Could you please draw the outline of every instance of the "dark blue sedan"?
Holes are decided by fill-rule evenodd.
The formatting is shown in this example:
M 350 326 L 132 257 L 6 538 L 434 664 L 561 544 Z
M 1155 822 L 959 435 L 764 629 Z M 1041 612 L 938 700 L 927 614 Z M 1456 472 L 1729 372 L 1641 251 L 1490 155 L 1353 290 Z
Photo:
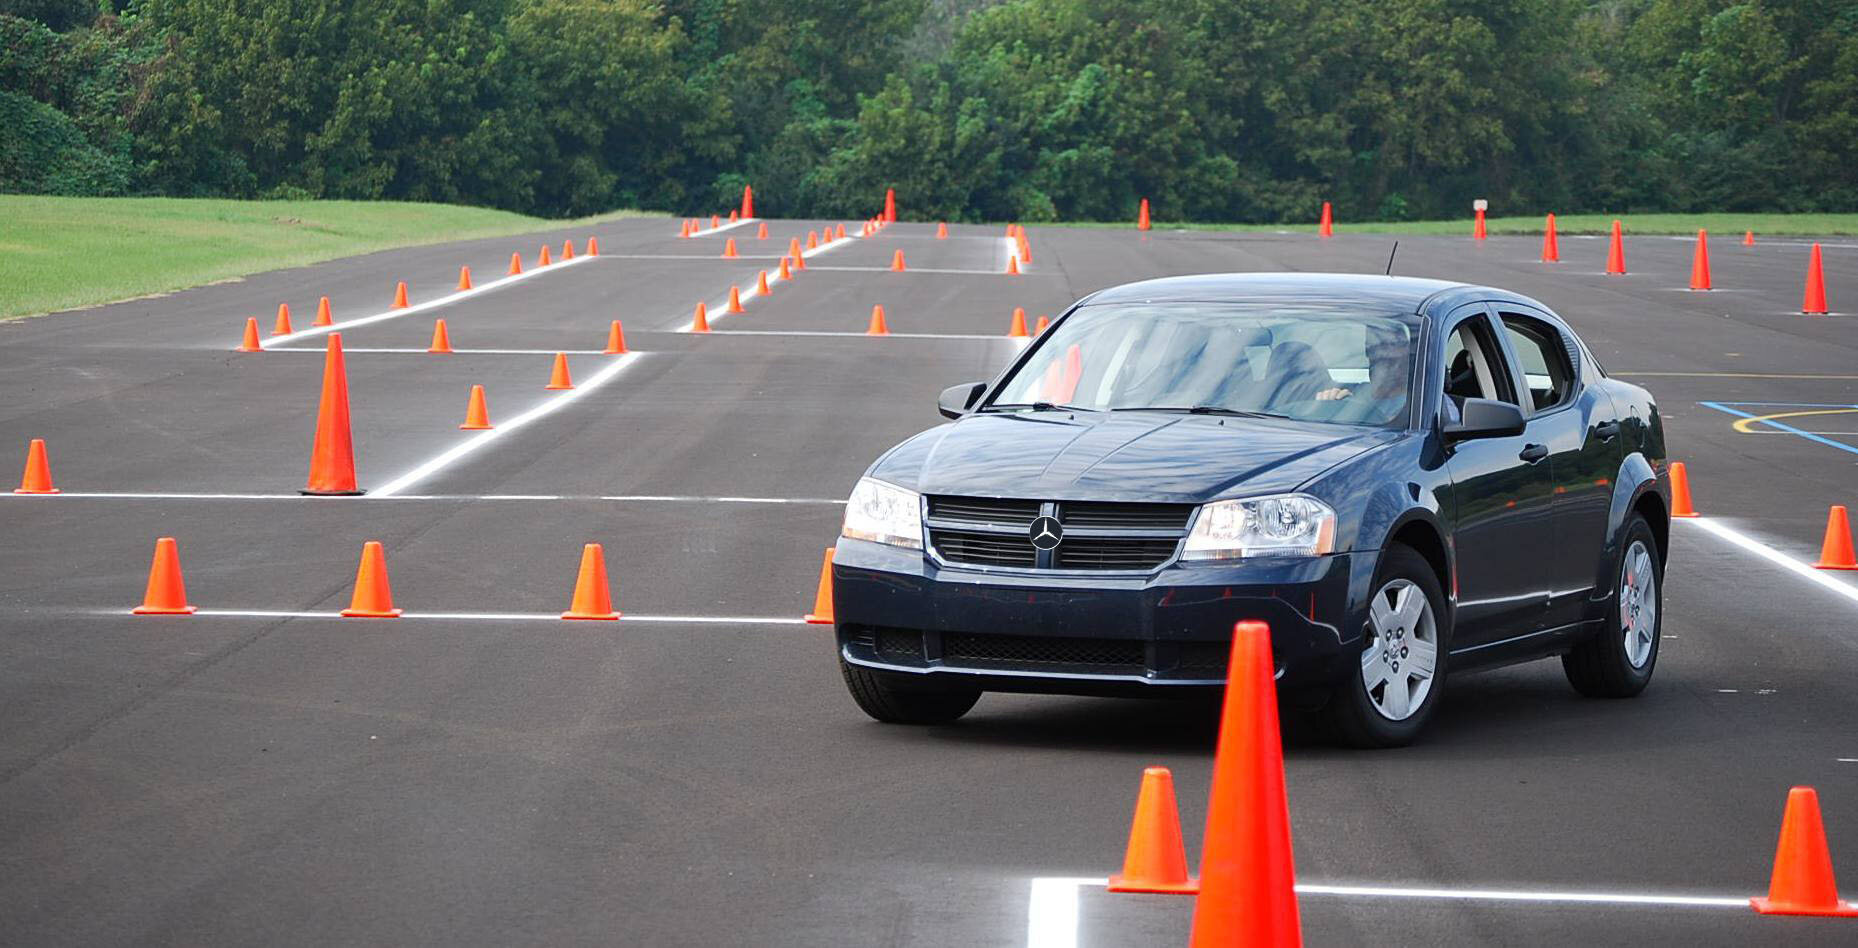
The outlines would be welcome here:
M 946 723 L 966 713 L 984 691 L 1146 695 L 1221 687 L 1234 622 L 1261 618 L 1271 626 L 1281 694 L 1328 714 L 1343 740 L 1368 747 L 1409 743 L 1439 704 L 1448 674 L 1558 655 L 1574 688 L 1597 698 L 1634 696 L 1648 684 L 1657 656 L 1669 510 L 1662 422 L 1648 392 L 1610 377 L 1564 321 L 1538 301 L 1493 288 L 1417 279 L 1333 274 L 1234 274 L 1168 278 L 1107 289 L 1078 302 L 1028 347 L 996 381 L 953 386 L 940 399 L 947 423 L 907 440 L 878 458 L 852 492 L 832 568 L 838 654 L 850 694 L 871 717 L 895 723 Z

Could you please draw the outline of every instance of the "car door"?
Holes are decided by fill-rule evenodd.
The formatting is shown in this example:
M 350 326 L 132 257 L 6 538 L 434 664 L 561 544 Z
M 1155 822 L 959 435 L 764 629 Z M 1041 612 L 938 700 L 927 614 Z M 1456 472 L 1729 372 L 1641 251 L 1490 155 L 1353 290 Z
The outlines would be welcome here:
M 1580 385 L 1579 350 L 1564 328 L 1541 313 L 1519 305 L 1499 303 L 1493 306 L 1516 372 L 1522 380 L 1532 439 L 1549 449 L 1547 464 L 1552 479 L 1555 555 L 1545 622 L 1550 629 L 1580 621 L 1602 571 L 1598 567 L 1605 545 L 1613 479 L 1620 462 L 1619 427 L 1606 393 Z
M 1465 440 L 1452 445 L 1446 465 L 1451 481 L 1456 598 L 1453 649 L 1454 653 L 1542 629 L 1555 542 L 1551 470 L 1533 423 L 1517 436 Z M 1496 327 L 1483 303 L 1457 309 L 1447 317 L 1441 339 L 1445 392 L 1439 400 L 1441 425 L 1454 421 L 1464 398 L 1481 397 L 1521 404 L 1508 357 Z

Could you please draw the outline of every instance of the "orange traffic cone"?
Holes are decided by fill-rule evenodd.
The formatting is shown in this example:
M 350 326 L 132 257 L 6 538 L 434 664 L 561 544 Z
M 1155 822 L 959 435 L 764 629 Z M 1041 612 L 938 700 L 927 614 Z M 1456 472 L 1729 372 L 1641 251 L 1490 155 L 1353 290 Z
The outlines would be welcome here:
M 693 323 L 690 331 L 706 333 L 711 331 L 707 319 L 705 305 L 701 302 L 696 304 Z
M 255 352 L 262 351 L 256 319 L 254 317 L 248 319 L 244 329 L 242 341 L 235 351 L 244 352 Z
M 1487 239 L 1486 221 L 1484 208 L 1477 206 L 1474 210 L 1474 215 L 1473 238 L 1480 241 Z
M 682 221 L 680 228 L 679 238 L 689 238 L 691 235 L 691 222 L 688 218 Z
M 293 331 L 290 318 L 290 310 L 287 303 L 279 303 L 272 335 L 277 336 L 290 335 Z
M 1049 327 L 1049 321 L 1046 316 L 1042 315 L 1037 318 L 1034 335 L 1042 335 L 1045 330 Z
M 1023 307 L 1016 307 L 1013 311 L 1009 331 L 1007 335 L 1011 338 L 1028 338 L 1026 315 Z
M 795 268 L 802 271 L 806 269 L 803 252 L 799 240 L 791 237 L 788 251 L 788 255 L 792 258 Z
M 731 209 L 728 216 L 728 220 L 732 223 L 737 222 L 739 218 L 738 216 L 739 212 L 738 209 Z
M 730 289 L 729 298 L 726 308 L 726 312 L 730 314 L 740 314 L 745 311 L 741 302 L 738 288 L 732 284 Z
M 1322 203 L 1319 219 L 1319 237 L 1327 238 L 1333 236 L 1332 203 L 1326 201 Z
M 323 382 L 308 479 L 301 493 L 313 495 L 355 495 L 363 493 L 357 486 L 344 356 L 340 333 L 329 333 Z
M 1144 197 L 1140 199 L 1136 226 L 1139 231 L 1147 231 L 1151 229 L 1150 208 L 1148 199 Z
M 597 237 L 591 236 L 588 239 L 586 249 L 586 255 L 590 257 L 598 256 L 599 252 L 597 240 Z
M 874 305 L 868 329 L 866 334 L 874 336 L 888 335 L 889 331 L 887 327 L 884 308 L 880 305 Z
M 779 278 L 783 280 L 792 280 L 792 275 L 790 268 L 790 257 L 783 255 L 779 264 Z
M 574 246 L 571 239 L 566 239 L 564 243 L 561 259 L 565 260 L 574 258 Z
M 832 570 L 835 548 L 828 547 L 825 551 L 813 611 L 804 617 L 805 621 L 810 624 L 834 624 L 834 615 L 832 585 Z
M 446 321 L 441 318 L 436 320 L 428 352 L 435 354 L 449 354 L 453 352 L 450 342 Z
M 546 244 L 541 247 L 537 263 L 538 267 L 545 267 L 551 265 L 552 261 L 550 247 Z
M 765 221 L 758 224 L 757 235 L 756 234 L 758 240 L 764 240 L 768 239 L 768 229 Z
M 1558 239 L 1555 214 L 1551 212 L 1547 216 L 1542 252 L 1542 262 L 1559 262 Z
M 30 439 L 28 453 L 20 487 L 14 490 L 15 494 L 55 494 L 61 492 L 54 485 L 50 474 L 45 442 L 41 439 Z
M 313 321 L 313 326 L 328 326 L 333 324 L 330 302 L 328 297 L 322 296 L 319 301 L 317 314 Z
M 1010 256 L 1005 272 L 1009 275 L 1019 275 L 1020 271 L 1017 256 Z
M 810 250 L 817 249 L 819 245 L 818 235 L 815 231 L 808 231 L 807 235 L 806 248 Z
M 1815 564 L 1816 568 L 1835 570 L 1858 570 L 1858 557 L 1854 556 L 1853 542 L 1846 507 L 1842 505 L 1833 505 L 1830 509 L 1819 561 Z
M 1234 632 L 1203 845 L 1200 894 L 1196 900 L 1190 945 L 1198 948 L 1217 946 L 1299 946 L 1301 941 L 1269 626 L 1259 621 L 1241 621 Z
M 745 185 L 743 191 L 743 195 L 740 208 L 740 214 L 743 219 L 753 218 L 755 215 L 752 186 Z
M 523 272 L 523 268 L 520 253 L 512 253 L 510 264 L 508 270 L 508 275 L 518 275 Z
M 1744 246 L 1752 246 L 1756 243 L 1753 237 L 1752 230 L 1747 230 L 1742 242 Z
M 394 607 L 385 562 L 382 544 L 377 541 L 367 541 L 364 545 L 350 607 L 339 612 L 342 617 L 390 618 L 401 616 L 403 610 Z
M 1621 221 L 1613 219 L 1606 269 L 1606 273 L 1612 275 L 1623 275 L 1627 272 L 1625 266 L 1624 258 Z
M 197 608 L 187 603 L 176 541 L 171 536 L 157 539 L 143 604 L 131 611 L 137 615 L 182 615 L 195 613 Z
M 882 219 L 887 222 L 893 222 L 897 220 L 897 215 L 895 195 L 895 190 L 887 187 L 886 194 L 884 215 Z
M 472 277 L 469 265 L 465 265 L 460 267 L 460 274 L 457 286 L 457 291 L 467 291 L 473 289 Z
M 836 234 L 836 238 L 840 240 L 846 239 L 845 227 L 843 223 L 837 224 Z
M 1687 469 L 1684 462 L 1670 462 L 1670 474 L 1672 497 L 1672 507 L 1671 516 L 1682 518 L 1695 518 L 1701 516 L 1692 504 L 1691 493 L 1687 475 Z
M 890 268 L 892 272 L 904 272 L 906 269 L 905 258 L 902 249 L 896 249 L 893 254 L 893 258 Z
M 1018 256 L 1023 262 L 1028 264 L 1033 262 L 1033 257 L 1027 237 L 1022 226 L 1018 239 Z
M 1712 289 L 1707 246 L 1707 231 L 1699 229 L 1695 246 L 1689 288 L 1694 291 L 1707 291 Z
M 569 610 L 561 615 L 562 619 L 581 620 L 617 620 L 621 615 L 613 609 L 609 583 L 601 543 L 588 543 L 584 547 L 578 578 Z
M 493 426 L 488 419 L 487 402 L 483 386 L 479 384 L 474 384 L 469 395 L 466 421 L 458 427 L 462 430 L 492 430 Z
M 720 227 L 721 220 L 718 215 L 713 214 L 710 219 L 710 227 L 713 229 Z
M 552 368 L 550 379 L 544 390 L 570 390 L 574 388 L 570 375 L 568 363 L 564 353 L 558 352 L 555 357 Z
M 1189 876 L 1177 804 L 1170 771 L 1164 767 L 1148 767 L 1144 771 L 1126 851 L 1122 874 L 1109 877 L 1107 891 L 1170 894 L 1196 894 L 1201 890 L 1198 882 Z
M 768 295 L 772 292 L 768 282 L 767 271 L 762 270 L 758 272 L 756 290 L 756 294 L 764 296 Z
M 403 281 L 399 281 L 396 287 L 394 298 L 391 308 L 396 309 L 409 308 L 407 292 L 407 284 Z
M 623 327 L 620 320 L 613 320 L 610 327 L 608 339 L 604 354 L 615 355 L 628 353 L 624 335 Z
M 1858 906 L 1839 898 L 1830 854 L 1826 840 L 1816 791 L 1809 787 L 1793 787 L 1789 793 L 1773 867 L 1768 897 L 1750 899 L 1751 905 L 1758 913 L 1817 916 L 1858 917 Z
M 721 257 L 728 258 L 737 258 L 738 254 L 735 242 L 733 238 L 727 238 Z
M 1821 245 L 1815 242 L 1811 249 L 1804 294 L 1802 313 L 1812 315 L 1824 315 L 1829 313 L 1823 273 Z

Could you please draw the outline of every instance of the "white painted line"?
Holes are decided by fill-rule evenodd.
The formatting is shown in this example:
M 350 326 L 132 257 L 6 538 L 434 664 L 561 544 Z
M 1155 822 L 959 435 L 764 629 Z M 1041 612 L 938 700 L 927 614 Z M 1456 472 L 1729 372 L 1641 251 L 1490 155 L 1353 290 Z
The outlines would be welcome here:
M 574 389 L 561 392 L 519 415 L 499 423 L 497 428 L 476 433 L 383 486 L 370 492 L 377 497 L 391 497 L 504 436 L 579 400 L 614 378 L 641 358 L 639 352 L 610 357 L 610 362 L 598 371 L 577 383 Z
M 606 354 L 604 350 L 583 349 L 478 349 L 456 348 L 449 353 L 431 353 L 428 349 L 415 347 L 352 347 L 344 345 L 344 353 L 443 355 L 457 354 L 462 355 L 480 354 L 515 355 L 552 355 L 558 353 L 570 355 L 599 355 Z M 324 354 L 327 349 L 312 347 L 279 347 L 266 351 L 279 352 L 294 352 Z
M 861 331 L 755 330 L 712 330 L 712 334 L 725 335 L 800 336 L 837 337 L 880 339 L 887 338 L 918 339 L 987 340 L 1024 342 L 999 334 L 910 333 L 891 333 L 881 336 L 874 336 Z
M 1311 883 L 1300 883 L 1294 887 L 1299 896 L 1314 896 L 1512 902 L 1554 904 L 1626 905 L 1683 908 L 1725 908 L 1748 909 L 1749 897 L 1732 897 L 1619 893 L 1429 887 L 1402 887 Z M 1028 908 L 1027 941 L 1029 948 L 1076 948 L 1078 937 L 1079 890 L 1086 887 L 1101 888 L 1108 885 L 1107 878 L 1055 877 L 1036 877 L 1031 880 Z
M 310 496 L 297 493 L 103 492 L 64 492 L 56 494 L 17 494 L 0 491 L 0 499 L 34 500 L 85 499 L 120 500 L 158 499 L 163 500 L 183 500 L 292 501 L 308 503 L 325 503 L 372 500 L 477 502 L 482 501 L 586 501 L 793 505 L 844 505 L 846 499 L 681 495 L 554 495 L 532 494 L 435 495 L 396 494 L 384 497 L 378 494 L 350 496 Z
M 747 617 L 713 616 L 647 615 L 622 614 L 619 621 L 664 623 L 669 624 L 807 625 L 802 617 Z M 539 621 L 564 622 L 559 613 L 432 612 L 407 611 L 399 619 L 459 621 Z M 192 615 L 198 617 L 278 618 L 317 619 L 344 619 L 338 611 L 256 610 L 208 609 L 202 608 Z M 95 614 L 128 615 L 127 609 L 95 610 Z
M 1808 563 L 1794 558 L 1708 517 L 1692 518 L 1671 518 L 1676 522 L 1692 524 L 1730 543 L 1769 561 L 1853 602 L 1858 604 L 1858 587 L 1840 581 L 1825 571 L 1818 570 Z
M 907 275 L 916 273 L 950 275 L 966 275 L 999 276 L 1004 275 L 1004 263 L 1001 270 L 956 269 L 950 268 L 935 268 L 908 266 L 902 275 Z M 812 269 L 833 272 L 877 272 L 886 273 L 893 272 L 889 266 L 820 266 Z M 1021 266 L 1022 274 L 1026 268 L 1022 262 Z
M 808 259 L 852 243 L 862 238 L 849 236 L 828 241 L 810 249 L 803 249 L 801 254 L 802 258 Z M 728 296 L 726 290 L 717 301 L 706 303 L 706 322 L 713 324 L 732 315 L 727 312 Z M 752 284 L 745 290 L 738 289 L 739 298 L 744 304 L 761 295 L 758 288 Z M 783 282 L 777 273 L 769 277 L 770 289 L 775 284 Z M 688 319 L 678 332 L 692 332 L 692 321 Z
M 1028 910 L 1027 939 L 1028 948 L 1072 948 L 1077 944 L 1078 924 L 1078 888 L 1083 885 L 1106 884 L 1108 880 L 1046 877 L 1032 879 Z
M 710 236 L 723 233 L 747 224 L 761 221 L 761 218 L 739 218 L 735 221 L 725 221 L 714 227 L 708 228 L 701 228 L 686 239 Z M 700 225 L 702 218 L 698 218 Z
M 284 343 L 313 337 L 409 315 L 425 312 L 480 295 L 517 282 L 556 272 L 598 258 L 584 255 L 554 262 L 547 266 L 525 269 L 523 273 L 510 275 L 438 298 L 375 314 L 336 322 L 328 326 L 311 326 L 286 335 L 265 337 L 260 340 L 260 347 L 267 350 Z

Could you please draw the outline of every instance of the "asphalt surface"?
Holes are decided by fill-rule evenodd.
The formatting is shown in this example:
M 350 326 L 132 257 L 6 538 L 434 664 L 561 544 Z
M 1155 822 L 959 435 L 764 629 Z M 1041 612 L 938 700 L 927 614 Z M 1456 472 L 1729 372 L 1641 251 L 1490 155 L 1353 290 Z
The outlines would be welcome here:
M 1036 319 L 1097 288 L 1158 275 L 1235 270 L 1381 271 L 1392 239 L 1033 227 L 1029 272 L 1007 278 L 999 228 L 901 224 L 811 257 L 808 270 L 702 337 L 682 332 L 698 299 L 714 304 L 817 222 L 770 222 L 771 240 L 731 230 L 744 257 L 722 260 L 719 236 L 677 239 L 675 220 L 627 220 L 576 231 L 387 252 L 78 312 L 0 324 L 0 446 L 46 438 L 61 497 L 0 497 L 0 943 L 18 944 L 277 944 L 1026 945 L 1030 879 L 1115 872 L 1142 767 L 1173 767 L 1191 856 L 1197 860 L 1215 723 L 1204 705 L 989 695 L 958 725 L 918 730 L 870 723 L 842 691 L 828 629 L 799 624 L 852 482 L 878 451 L 932 424 L 941 387 L 993 375 L 1015 351 L 1004 334 L 1015 305 Z M 1743 897 L 1764 891 L 1787 787 L 1816 785 L 1847 898 L 1858 893 L 1858 606 L 1687 523 L 1675 526 L 1658 678 L 1637 701 L 1577 698 L 1552 660 L 1455 680 L 1423 744 L 1380 754 L 1341 750 L 1291 729 L 1285 753 L 1299 880 L 1317 883 Z M 1858 503 L 1858 413 L 1797 417 L 1800 433 L 1733 430 L 1737 415 L 1858 405 L 1858 246 L 1827 241 L 1833 317 L 1798 316 L 1806 245 L 1773 237 L 1747 249 L 1717 238 L 1714 293 L 1688 293 L 1689 241 L 1629 237 L 1626 277 L 1603 275 L 1604 242 L 1564 237 L 1562 264 L 1538 264 L 1535 238 L 1401 238 L 1394 272 L 1493 284 L 1538 297 L 1576 325 L 1608 369 L 1652 389 L 1705 514 L 1796 558 L 1814 558 L 1829 503 Z M 603 256 L 429 311 L 344 330 L 361 484 L 379 489 L 457 444 L 469 385 L 486 385 L 493 422 L 544 404 L 551 352 L 568 349 L 577 379 L 603 370 L 607 322 L 622 318 L 636 355 L 596 388 L 386 498 L 301 498 L 322 364 L 319 335 L 258 354 L 233 354 L 242 322 L 289 301 L 301 329 L 327 294 L 339 320 L 384 311 L 399 279 L 417 302 L 448 294 L 463 263 L 483 282 L 502 274 L 511 252 L 596 234 Z M 1858 924 L 1723 909 L 1308 895 L 1301 911 L 1310 944 L 1852 944 Z M 396 601 L 410 612 L 552 614 L 566 608 L 583 542 L 603 542 L 624 622 L 567 623 L 518 617 L 376 621 L 274 616 L 134 617 L 155 537 L 178 537 L 191 601 L 204 609 L 330 613 L 346 604 L 363 540 L 384 542 Z M 1086 946 L 1183 943 L 1192 902 L 1082 889 L 1078 939 Z M 436 315 L 447 319 L 454 347 L 536 352 L 423 354 Z M 872 304 L 885 305 L 892 338 L 862 337 Z M 911 270 L 885 272 L 900 247 Z

